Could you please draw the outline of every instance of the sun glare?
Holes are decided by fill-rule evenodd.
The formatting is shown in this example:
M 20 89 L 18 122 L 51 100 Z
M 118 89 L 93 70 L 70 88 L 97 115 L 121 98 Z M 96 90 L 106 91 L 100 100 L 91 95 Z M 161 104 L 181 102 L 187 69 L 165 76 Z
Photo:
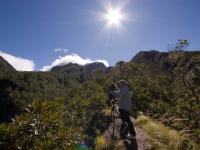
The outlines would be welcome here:
M 107 15 L 106 13 L 105 18 L 107 21 L 108 25 L 113 26 L 118 26 L 121 22 L 123 18 L 123 16 L 119 9 L 115 9 L 111 8 L 108 10 L 107 11 Z
M 127 1 L 123 1 L 112 3 L 107 1 L 103 1 L 102 4 L 104 8 L 104 12 L 99 13 L 99 17 L 102 22 L 103 20 L 104 25 L 103 30 L 108 30 L 116 32 L 116 31 L 119 32 L 126 31 L 126 29 L 124 25 L 126 20 L 126 22 L 130 20 L 130 17 L 128 13 L 126 12 L 124 12 Z

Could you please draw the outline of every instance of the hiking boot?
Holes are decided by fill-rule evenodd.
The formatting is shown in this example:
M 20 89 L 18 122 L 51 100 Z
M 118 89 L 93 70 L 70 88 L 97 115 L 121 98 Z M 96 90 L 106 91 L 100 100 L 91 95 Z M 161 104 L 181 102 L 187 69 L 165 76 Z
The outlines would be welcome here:
M 129 133 L 125 136 L 126 138 L 132 140 L 130 139 L 135 139 L 135 136 L 134 136 Z

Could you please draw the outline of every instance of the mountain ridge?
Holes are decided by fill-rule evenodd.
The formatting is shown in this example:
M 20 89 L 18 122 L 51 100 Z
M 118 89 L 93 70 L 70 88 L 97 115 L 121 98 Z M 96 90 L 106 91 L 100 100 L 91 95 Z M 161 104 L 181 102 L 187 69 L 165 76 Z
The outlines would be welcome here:
M 138 52 L 135 56 L 134 55 L 130 61 L 131 62 L 139 63 L 139 64 L 143 63 L 147 63 L 151 65 L 155 65 L 152 67 L 157 67 L 161 69 L 162 70 L 168 71 L 171 67 L 169 63 L 169 56 L 170 52 L 161 52 L 157 50 L 151 50 L 147 51 L 142 51 Z M 70 73 L 72 71 L 80 72 L 84 72 L 87 74 L 92 75 L 95 71 L 99 70 L 103 72 L 109 72 L 115 66 L 112 66 L 106 67 L 105 64 L 104 64 L 100 62 L 92 62 L 94 63 L 89 63 L 84 65 L 80 65 L 76 63 L 69 63 L 65 65 L 61 65 L 55 66 L 48 72 L 68 72 Z M 2 57 L 0 55 L 0 68 L 1 72 L 10 71 L 17 71 L 13 66 Z M 190 55 L 200 55 L 200 50 L 196 50 L 198 51 L 184 51 L 185 54 Z
M 51 69 L 50 71 L 53 72 L 57 71 L 64 72 L 69 72 L 71 68 L 72 69 L 82 71 L 84 71 L 90 74 L 95 71 L 98 70 L 105 71 L 107 67 L 102 63 L 100 62 L 92 62 L 94 63 L 89 63 L 84 65 L 80 65 L 76 63 L 69 63 L 65 65 L 60 66 L 56 66 Z
M 141 51 L 134 56 L 130 61 L 135 63 L 142 64 L 148 64 L 152 70 L 156 73 L 170 73 L 175 66 L 174 65 L 172 62 L 171 57 L 170 59 L 171 55 L 170 54 L 174 52 L 162 52 L 154 50 L 149 50 L 151 51 Z M 182 51 L 184 56 L 184 57 L 191 58 L 193 56 L 200 56 L 200 51 Z
M 17 70 L 15 69 L 14 68 L 10 63 L 9 65 L 9 62 L 5 60 L 1 55 L 0 58 L 0 71 L 2 72 L 15 71 Z

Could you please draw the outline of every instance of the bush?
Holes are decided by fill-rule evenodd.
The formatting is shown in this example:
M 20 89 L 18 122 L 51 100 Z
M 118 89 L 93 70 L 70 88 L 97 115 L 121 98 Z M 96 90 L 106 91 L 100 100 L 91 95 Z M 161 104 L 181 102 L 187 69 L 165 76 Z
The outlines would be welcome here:
M 63 102 L 59 101 L 42 101 L 44 102 L 37 101 L 33 101 L 31 105 L 30 105 L 25 108 L 26 112 L 18 116 L 14 119 L 12 123 L 8 124 L 4 123 L 0 125 L 0 149 L 39 149 L 37 148 L 46 149 L 52 149 L 56 148 L 63 149 L 68 149 L 66 150 L 74 149 L 76 145 L 80 140 L 83 136 L 80 127 L 69 126 L 65 126 L 63 119 L 64 119 L 65 109 Z

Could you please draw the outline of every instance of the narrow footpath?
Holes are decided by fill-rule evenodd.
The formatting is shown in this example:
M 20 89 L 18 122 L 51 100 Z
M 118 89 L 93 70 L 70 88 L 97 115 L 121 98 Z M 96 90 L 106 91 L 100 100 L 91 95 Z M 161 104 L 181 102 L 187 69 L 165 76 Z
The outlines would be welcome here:
M 114 143 L 115 146 L 114 146 L 116 150 L 148 150 L 149 144 L 148 145 L 147 133 L 138 126 L 133 117 L 131 117 L 132 122 L 133 122 L 136 133 L 136 138 L 131 140 L 124 138 L 121 136 L 120 135 L 120 128 L 122 121 L 121 123 L 121 119 L 116 119 L 115 128 L 115 133 L 116 139 L 114 142 L 113 139 L 111 137 L 112 127 L 113 127 L 111 123 L 109 127 L 103 134 L 103 138 L 104 137 L 108 146 Z

